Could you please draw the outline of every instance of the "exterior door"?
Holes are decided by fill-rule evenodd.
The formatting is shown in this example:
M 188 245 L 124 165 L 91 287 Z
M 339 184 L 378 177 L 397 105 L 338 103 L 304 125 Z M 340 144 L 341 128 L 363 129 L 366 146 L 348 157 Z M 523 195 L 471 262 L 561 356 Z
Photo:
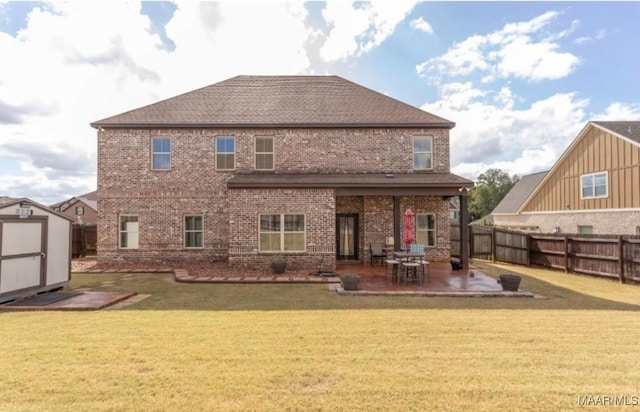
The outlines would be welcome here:
M 337 217 L 336 233 L 337 237 L 337 260 L 358 260 L 358 247 L 359 243 L 358 238 L 358 214 L 339 214 Z
M 0 294 L 17 291 L 27 290 L 41 287 L 45 285 L 45 258 L 46 254 L 45 231 L 45 221 L 35 218 L 24 219 L 0 218 Z

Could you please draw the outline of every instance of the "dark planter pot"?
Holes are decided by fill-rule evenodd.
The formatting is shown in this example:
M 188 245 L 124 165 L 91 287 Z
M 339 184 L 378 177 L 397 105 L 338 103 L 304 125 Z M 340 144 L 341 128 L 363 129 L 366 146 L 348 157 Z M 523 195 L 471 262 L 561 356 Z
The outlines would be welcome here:
M 360 277 L 359 275 L 355 274 L 345 274 L 340 276 L 341 282 L 342 280 L 343 289 L 346 291 L 353 291 L 358 290 L 358 284 Z
M 499 276 L 500 280 L 503 290 L 508 291 L 518 291 L 520 282 L 521 282 L 521 277 L 517 275 L 504 274 Z
M 272 265 L 272 270 L 274 274 L 281 274 L 285 272 L 286 268 L 286 261 L 282 261 L 284 262 L 272 262 L 271 267 Z

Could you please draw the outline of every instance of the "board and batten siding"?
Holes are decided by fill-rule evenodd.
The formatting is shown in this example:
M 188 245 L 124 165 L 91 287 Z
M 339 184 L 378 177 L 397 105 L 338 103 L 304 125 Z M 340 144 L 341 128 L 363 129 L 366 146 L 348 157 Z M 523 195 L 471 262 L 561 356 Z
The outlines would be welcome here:
M 594 126 L 590 127 L 558 166 L 522 210 L 522 212 L 533 212 L 554 211 L 640 208 L 640 146 L 620 138 Z M 589 199 L 581 199 L 581 192 L 580 179 L 582 175 L 608 171 L 608 194 L 607 198 Z

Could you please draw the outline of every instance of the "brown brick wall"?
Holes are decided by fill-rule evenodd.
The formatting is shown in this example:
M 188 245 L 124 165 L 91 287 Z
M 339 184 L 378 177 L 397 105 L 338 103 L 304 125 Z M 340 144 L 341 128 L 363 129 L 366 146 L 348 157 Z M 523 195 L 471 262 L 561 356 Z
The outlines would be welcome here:
M 184 259 L 216 260 L 226 258 L 231 247 L 237 247 L 230 239 L 229 192 L 225 184 L 236 173 L 254 172 L 254 137 L 268 135 L 275 136 L 275 173 L 345 172 L 412 173 L 412 135 L 432 135 L 434 139 L 434 171 L 449 172 L 448 129 L 248 129 L 176 129 L 166 130 L 144 129 L 105 129 L 98 132 L 98 190 L 99 194 L 98 253 L 99 260 L 106 261 L 117 259 Z M 140 248 L 136 250 L 118 250 L 118 217 L 121 213 L 138 215 L 140 224 Z M 187 250 L 183 248 L 183 218 L 184 214 L 203 214 L 205 227 L 203 250 Z M 215 171 L 215 136 L 234 136 L 236 140 L 236 171 Z M 169 171 L 151 171 L 151 137 L 171 137 L 172 167 Z M 389 231 L 389 217 L 380 217 L 375 213 L 362 211 L 364 221 L 359 222 L 363 229 L 370 222 L 374 232 L 360 236 L 362 258 L 368 251 L 369 239 L 383 239 Z M 329 239 L 333 246 L 331 253 L 335 253 L 335 208 L 331 211 L 332 217 L 324 230 L 333 232 Z M 323 242 L 316 253 L 329 255 Z M 324 206 L 330 201 L 324 192 L 320 200 Z M 331 202 L 339 204 L 331 195 Z M 258 236 L 256 227 L 252 236 Z M 281 197 L 280 202 L 291 200 Z M 364 199 L 363 203 L 376 201 Z M 391 202 L 390 198 L 379 202 Z
M 229 227 L 229 264 L 238 267 L 255 267 L 268 268 L 273 255 L 278 253 L 262 253 L 258 251 L 258 242 L 259 214 L 293 213 L 305 215 L 306 243 L 307 252 L 282 252 L 286 259 L 288 268 L 316 268 L 321 264 L 329 268 L 335 268 L 335 198 L 333 189 L 231 189 L 229 193 L 230 222 Z
M 401 198 L 400 202 L 400 206 L 403 216 L 401 220 L 401 239 L 404 233 L 404 212 L 407 208 L 411 208 L 414 214 L 425 213 L 432 213 L 436 215 L 436 247 L 426 247 L 426 254 L 427 260 L 434 261 L 449 261 L 450 257 L 450 248 L 451 244 L 450 235 L 449 206 L 449 201 L 440 197 L 428 197 L 411 196 Z M 415 235 L 415 218 L 414 216 L 413 227 L 413 232 Z

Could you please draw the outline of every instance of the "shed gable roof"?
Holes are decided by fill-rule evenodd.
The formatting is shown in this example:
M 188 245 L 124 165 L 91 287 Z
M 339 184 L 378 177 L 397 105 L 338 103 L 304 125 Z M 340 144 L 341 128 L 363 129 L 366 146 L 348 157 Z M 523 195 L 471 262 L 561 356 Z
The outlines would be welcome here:
M 347 127 L 437 127 L 452 128 L 456 124 L 447 120 L 337 76 L 238 76 L 178 96 L 91 123 L 91 127 L 135 127 Z

